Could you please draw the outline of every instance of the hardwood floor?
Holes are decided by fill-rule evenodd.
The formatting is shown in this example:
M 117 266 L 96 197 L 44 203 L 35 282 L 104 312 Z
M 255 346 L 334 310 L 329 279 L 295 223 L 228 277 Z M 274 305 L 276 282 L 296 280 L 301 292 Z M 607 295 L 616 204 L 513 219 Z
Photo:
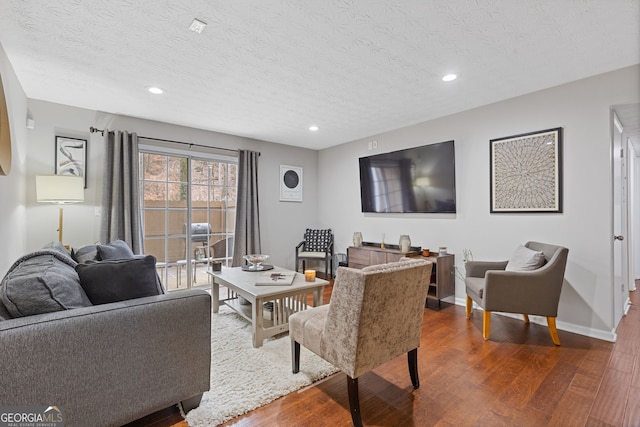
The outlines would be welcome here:
M 597 427 L 618 426 L 640 426 L 640 291 L 631 292 L 631 308 L 618 327 L 618 342 L 610 343 L 559 330 L 562 347 L 554 347 L 546 327 L 492 314 L 491 340 L 482 340 L 482 312 L 475 311 L 470 321 L 466 319 L 463 307 L 443 303 L 440 309 L 432 301 L 425 311 L 421 345 L 418 356 L 421 388 L 412 390 L 405 356 L 398 358 L 359 378 L 361 407 L 364 425 L 393 426 L 581 426 Z M 271 425 L 336 427 L 351 425 L 345 375 L 338 373 L 313 385 L 283 397 L 265 406 L 227 422 L 224 426 L 250 427 Z M 129 426 L 188 427 L 174 407 L 137 421 Z

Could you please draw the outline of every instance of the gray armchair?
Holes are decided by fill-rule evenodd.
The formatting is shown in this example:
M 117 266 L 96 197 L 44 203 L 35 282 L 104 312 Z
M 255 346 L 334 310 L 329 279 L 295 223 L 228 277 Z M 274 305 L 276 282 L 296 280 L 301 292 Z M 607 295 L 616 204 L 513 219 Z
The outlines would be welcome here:
M 419 388 L 417 349 L 420 344 L 425 302 L 432 265 L 428 260 L 409 260 L 367 267 L 361 270 L 347 267 L 338 267 L 330 304 L 317 307 L 295 313 L 289 319 L 289 331 L 292 344 L 292 371 L 298 373 L 300 365 L 300 345 L 304 346 L 346 373 L 352 421 L 357 426 L 362 426 L 358 393 L 358 377 L 365 373 L 398 356 L 407 353 L 410 377 L 414 388 Z
M 493 311 L 523 314 L 525 323 L 529 322 L 528 315 L 546 316 L 551 337 L 554 345 L 560 345 L 556 324 L 558 306 L 568 254 L 568 249 L 560 246 L 536 242 L 528 242 L 524 247 L 544 253 L 545 263 L 539 268 L 528 271 L 505 271 L 508 261 L 489 262 L 483 261 L 470 261 L 466 263 L 466 275 L 465 282 L 467 298 L 466 303 L 466 318 L 471 318 L 472 305 L 474 301 L 484 310 L 483 319 L 483 336 L 485 340 L 490 338 L 490 316 Z

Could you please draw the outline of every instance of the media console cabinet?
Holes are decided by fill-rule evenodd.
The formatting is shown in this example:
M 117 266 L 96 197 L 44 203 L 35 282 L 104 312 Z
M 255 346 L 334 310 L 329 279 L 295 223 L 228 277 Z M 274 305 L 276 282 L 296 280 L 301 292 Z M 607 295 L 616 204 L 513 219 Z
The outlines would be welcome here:
M 455 295 L 455 254 L 440 255 L 431 253 L 429 257 L 423 257 L 420 250 L 412 250 L 408 253 L 404 253 L 397 249 L 393 248 L 381 248 L 380 246 L 368 245 L 364 245 L 359 247 L 351 246 L 347 248 L 348 260 L 348 267 L 361 268 L 372 265 L 398 261 L 403 257 L 416 257 L 423 258 L 433 263 L 433 267 L 429 286 L 429 290 L 425 307 L 429 299 L 437 300 L 439 305 L 441 300 L 450 296 Z

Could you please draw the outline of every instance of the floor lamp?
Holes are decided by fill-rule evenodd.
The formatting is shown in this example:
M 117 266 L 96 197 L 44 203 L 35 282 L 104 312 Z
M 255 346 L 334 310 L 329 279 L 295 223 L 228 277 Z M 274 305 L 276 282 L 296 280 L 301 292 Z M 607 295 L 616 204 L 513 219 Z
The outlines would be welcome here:
M 64 175 L 48 175 L 46 176 L 36 176 L 36 196 L 38 202 L 47 202 L 60 205 L 59 210 L 58 239 L 61 244 L 63 241 L 63 209 L 62 205 L 72 203 L 76 203 L 84 201 L 84 178 Z

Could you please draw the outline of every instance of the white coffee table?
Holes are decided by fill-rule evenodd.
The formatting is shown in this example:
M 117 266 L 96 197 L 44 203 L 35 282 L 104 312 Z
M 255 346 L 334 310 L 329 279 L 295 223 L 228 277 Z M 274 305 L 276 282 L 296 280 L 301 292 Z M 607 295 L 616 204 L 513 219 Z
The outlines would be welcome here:
M 313 306 L 322 305 L 323 287 L 330 282 L 322 279 L 316 278 L 314 282 L 306 282 L 303 274 L 297 272 L 292 285 L 262 286 L 256 286 L 255 282 L 259 272 L 244 271 L 239 267 L 223 267 L 221 272 L 208 272 L 212 277 L 212 303 L 213 313 L 217 313 L 221 304 L 227 305 L 252 324 L 253 342 L 253 347 L 260 347 L 264 339 L 288 331 L 289 327 L 288 319 L 291 314 L 308 308 L 306 301 L 309 294 L 313 295 Z M 220 284 L 228 289 L 226 297 L 221 299 L 219 293 Z M 269 272 L 290 272 L 292 271 L 277 267 Z M 244 305 L 240 303 L 240 298 L 243 298 L 251 304 Z M 266 310 L 264 305 L 270 302 L 271 310 Z

